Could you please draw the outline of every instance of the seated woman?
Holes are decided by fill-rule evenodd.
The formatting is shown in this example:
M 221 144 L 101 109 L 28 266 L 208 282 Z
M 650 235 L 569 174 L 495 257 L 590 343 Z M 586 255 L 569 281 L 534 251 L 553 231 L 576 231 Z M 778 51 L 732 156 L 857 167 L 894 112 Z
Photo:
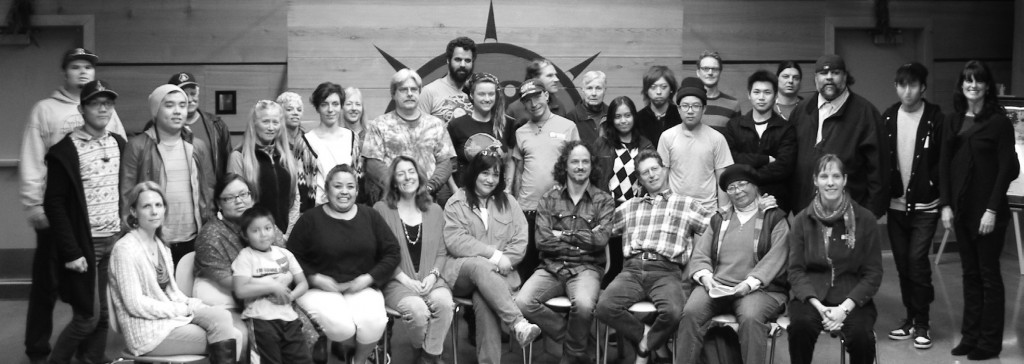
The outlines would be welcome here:
M 521 285 L 520 275 L 512 268 L 523 259 L 527 243 L 527 227 L 525 217 L 518 203 L 505 192 L 505 181 L 502 167 L 503 161 L 497 146 L 479 153 L 473 157 L 463 177 L 463 187 L 449 200 L 445 209 L 444 239 L 450 256 L 441 277 L 452 285 L 453 294 L 458 297 L 472 297 L 477 326 L 476 339 L 477 356 L 481 363 L 499 363 L 501 355 L 500 329 L 497 318 L 510 327 L 519 343 L 524 346 L 532 342 L 541 332 L 540 328 L 526 320 L 512 299 L 512 289 Z
M 383 200 L 376 203 L 374 209 L 381 214 L 395 236 L 400 240 L 401 262 L 394 275 L 384 288 L 385 303 L 402 314 L 403 320 L 410 328 L 409 337 L 418 363 L 439 363 L 447 333 L 453 317 L 453 300 L 451 292 L 444 280 L 440 278 L 440 272 L 445 265 L 447 255 L 442 234 L 444 219 L 442 209 L 433 202 L 426 188 L 426 176 L 413 159 L 405 156 L 400 156 L 393 160 L 389 169 L 391 175 Z
M 238 344 L 243 336 L 233 325 L 231 314 L 225 309 L 206 305 L 198 299 L 186 297 L 179 289 L 174 278 L 170 249 L 159 238 L 166 211 L 164 193 L 156 183 L 147 180 L 133 187 L 125 197 L 129 207 L 126 223 L 131 230 L 115 244 L 111 254 L 109 292 L 116 319 L 112 324 L 121 329 L 129 352 L 135 355 L 156 355 L 207 354 L 210 364 L 235 363 Z
M 791 324 L 788 329 L 791 363 L 808 364 L 812 362 L 815 343 L 821 331 L 841 331 L 846 340 L 846 346 L 853 364 L 867 364 L 873 362 L 875 355 L 873 328 L 877 317 L 877 312 L 872 300 L 880 285 L 882 278 L 880 235 L 876 219 L 870 211 L 854 202 L 845 190 L 847 175 L 842 161 L 835 154 L 826 154 L 819 159 L 813 179 L 818 193 L 809 206 L 796 216 L 787 240 L 790 249 L 788 277 L 793 298 L 788 305 Z
M 394 234 L 379 213 L 370 208 L 355 204 L 358 193 L 356 171 L 346 163 L 332 168 L 326 176 L 324 189 L 328 202 L 305 212 L 297 222 L 287 244 L 306 275 L 311 289 L 296 301 L 313 319 L 319 323 L 330 340 L 342 343 L 343 347 L 354 348 L 353 358 L 355 363 L 364 364 L 384 332 L 388 320 L 384 306 L 384 298 L 380 291 L 393 276 L 401 260 L 401 253 Z
M 785 272 L 789 251 L 786 239 L 789 229 L 786 213 L 777 208 L 766 209 L 760 206 L 757 171 L 745 164 L 734 164 L 724 170 L 719 179 L 719 186 L 727 192 L 732 208 L 712 216 L 709 234 L 702 234 L 694 250 L 688 267 L 692 278 L 704 288 L 694 290 L 685 304 L 680 322 L 676 347 L 680 362 L 689 363 L 698 361 L 711 318 L 719 314 L 733 314 L 737 317 L 739 340 L 744 363 L 764 363 L 766 358 L 767 336 L 771 322 L 783 311 L 788 289 Z
M 278 229 L 289 233 L 299 215 L 300 202 L 297 183 L 299 166 L 292 154 L 284 124 L 284 112 L 282 106 L 273 101 L 261 100 L 252 107 L 250 121 L 245 131 L 242 143 L 231 152 L 226 171 L 240 175 L 253 186 L 258 199 L 254 205 L 271 211 Z

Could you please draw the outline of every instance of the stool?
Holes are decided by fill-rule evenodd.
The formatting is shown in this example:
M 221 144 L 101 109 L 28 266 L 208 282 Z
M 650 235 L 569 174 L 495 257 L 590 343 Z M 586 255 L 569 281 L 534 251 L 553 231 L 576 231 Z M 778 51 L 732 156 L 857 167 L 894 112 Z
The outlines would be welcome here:
M 555 312 L 566 314 L 571 310 L 572 304 L 570 299 L 566 296 L 559 296 L 547 300 L 544 304 Z M 601 359 L 601 346 L 599 343 L 595 343 L 595 358 L 599 363 Z M 600 339 L 600 321 L 595 318 L 594 321 L 596 337 Z M 532 355 L 532 342 L 529 349 Z M 529 362 L 532 363 L 532 356 Z
M 653 302 L 647 301 L 640 301 L 630 306 L 627 311 L 633 314 L 650 314 L 658 312 Z M 604 337 L 604 349 L 602 350 L 604 353 L 601 363 L 607 364 L 607 355 L 610 329 L 606 329 Z M 670 350 L 672 358 L 672 362 L 676 363 L 676 354 L 675 350 Z M 674 342 L 676 338 L 676 333 L 673 333 L 669 341 L 670 342 Z M 620 347 L 620 354 L 622 349 Z
M 770 343 L 769 364 L 773 364 L 776 345 L 776 340 L 790 323 L 788 317 L 783 317 L 775 322 L 770 322 L 770 328 L 767 334 L 771 340 Z M 728 327 L 738 332 L 738 320 L 735 315 L 729 314 L 723 314 L 712 317 L 711 321 L 713 325 L 723 327 Z M 781 322 L 784 318 L 785 327 L 783 327 Z
M 122 363 L 128 361 L 139 363 L 155 363 L 178 364 L 191 363 L 207 359 L 205 355 L 193 355 L 189 354 L 183 355 L 153 356 L 134 356 L 126 351 L 121 353 L 111 364 Z
M 458 313 L 462 311 L 463 307 L 469 307 L 473 306 L 472 300 L 468 298 L 456 297 L 452 297 L 455 304 L 452 325 L 452 345 L 454 353 L 453 354 L 453 363 L 458 364 L 458 352 L 459 324 Z M 524 364 L 532 357 L 532 345 L 528 345 L 529 349 L 529 353 L 527 352 L 528 348 L 523 346 L 522 351 L 523 349 Z M 511 338 L 509 346 L 509 352 L 511 352 L 511 342 L 515 338 Z

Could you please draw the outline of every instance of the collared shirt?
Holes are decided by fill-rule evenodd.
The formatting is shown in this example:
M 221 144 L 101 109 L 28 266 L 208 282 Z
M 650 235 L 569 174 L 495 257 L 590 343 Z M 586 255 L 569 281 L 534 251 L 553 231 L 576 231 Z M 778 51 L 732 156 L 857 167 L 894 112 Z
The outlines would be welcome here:
M 91 231 L 93 238 L 108 237 L 120 232 L 119 206 L 120 200 L 119 186 L 120 153 L 117 142 L 110 133 L 106 133 L 102 136 L 96 138 L 84 131 L 82 127 L 78 127 L 71 134 L 72 141 L 78 153 L 80 171 Z
M 567 187 L 557 185 L 543 195 L 538 204 L 536 223 L 536 245 L 541 255 L 546 270 L 557 275 L 564 273 L 573 276 L 586 269 L 600 270 L 605 260 L 604 249 L 608 241 L 615 204 L 611 195 L 590 184 L 584 191 L 578 202 L 574 203 Z
M 367 124 L 367 134 L 363 143 L 362 156 L 366 158 L 379 160 L 385 165 L 389 165 L 394 158 L 401 155 L 412 157 L 423 171 L 425 175 L 429 177 L 433 175 L 437 161 L 447 161 L 456 156 L 449 134 L 443 121 L 433 116 L 422 113 L 416 121 L 410 122 L 404 120 L 394 111 L 382 115 Z
M 816 143 L 820 143 L 823 137 L 822 132 L 824 121 L 829 117 L 835 114 L 845 103 L 849 97 L 850 93 L 848 88 L 837 97 L 831 101 L 826 100 L 819 92 L 817 101 L 818 109 L 818 126 L 816 138 Z
M 694 245 L 694 236 L 704 233 L 714 212 L 703 207 L 700 201 L 690 197 L 667 191 L 662 193 L 643 197 L 636 197 L 619 206 L 614 212 L 612 235 L 623 235 L 623 254 L 628 258 L 639 252 L 651 252 L 660 254 L 673 262 L 685 265 L 690 258 Z

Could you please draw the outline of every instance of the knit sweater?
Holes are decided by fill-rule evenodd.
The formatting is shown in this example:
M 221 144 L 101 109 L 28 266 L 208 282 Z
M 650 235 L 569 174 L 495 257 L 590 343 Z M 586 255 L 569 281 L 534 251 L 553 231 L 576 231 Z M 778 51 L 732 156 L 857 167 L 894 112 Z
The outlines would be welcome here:
M 128 233 L 115 244 L 110 259 L 108 293 L 116 321 L 110 323 L 116 330 L 119 326 L 129 350 L 133 355 L 141 355 L 151 351 L 159 345 L 173 329 L 191 323 L 192 317 L 187 313 L 206 306 L 199 299 L 186 297 L 179 289 L 173 277 L 173 268 L 169 273 L 172 278 L 165 290 L 160 288 L 154 263 L 148 258 L 143 233 L 136 229 Z M 158 245 L 165 267 L 173 267 L 170 250 L 163 242 L 158 240 Z

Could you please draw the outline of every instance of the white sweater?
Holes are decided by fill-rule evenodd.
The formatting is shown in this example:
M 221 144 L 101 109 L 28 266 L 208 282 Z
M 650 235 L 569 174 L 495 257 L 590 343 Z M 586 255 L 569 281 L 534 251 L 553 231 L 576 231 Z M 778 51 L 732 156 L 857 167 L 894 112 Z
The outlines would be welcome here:
M 179 289 L 174 279 L 173 268 L 168 273 L 171 278 L 166 290 L 161 289 L 157 280 L 156 269 L 144 250 L 143 233 L 136 229 L 128 233 L 115 244 L 110 259 L 108 290 L 118 326 L 124 337 L 129 351 L 134 355 L 140 355 L 150 352 L 160 344 L 173 329 L 190 323 L 193 318 L 186 313 L 205 306 L 199 299 L 186 297 Z M 160 241 L 158 245 L 166 267 L 173 267 L 170 250 Z

